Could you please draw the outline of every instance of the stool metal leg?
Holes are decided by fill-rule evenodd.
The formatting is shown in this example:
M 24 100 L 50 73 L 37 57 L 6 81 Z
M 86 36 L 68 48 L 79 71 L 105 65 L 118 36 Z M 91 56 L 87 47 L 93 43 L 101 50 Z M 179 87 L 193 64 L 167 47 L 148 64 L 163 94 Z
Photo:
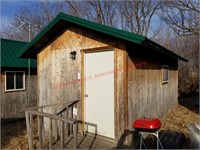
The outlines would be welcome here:
M 139 132 L 140 142 L 140 150 L 142 149 L 142 144 L 143 144 L 145 149 L 147 149 L 147 148 L 143 140 L 143 132 Z
M 147 133 L 155 136 L 156 138 L 156 142 L 157 150 L 159 149 L 159 144 L 161 147 L 161 149 L 164 149 L 160 140 L 159 137 L 158 131 L 154 132 L 156 133 L 151 133 L 147 132 Z M 142 149 L 142 144 L 143 144 L 145 149 L 147 149 L 147 148 L 143 140 L 143 133 L 145 132 L 139 132 L 140 142 L 140 149 Z
M 164 149 L 161 142 L 159 138 L 157 138 L 157 140 L 161 147 L 161 149 Z
M 159 149 L 159 142 L 157 137 L 157 150 Z
M 157 145 L 157 149 L 159 149 L 159 144 L 163 150 L 164 149 L 160 140 L 159 137 L 158 131 L 154 132 L 156 133 L 149 133 L 155 136 L 156 137 Z
M 139 149 L 141 150 L 142 149 L 142 145 L 143 141 L 142 137 L 140 137 L 140 148 Z

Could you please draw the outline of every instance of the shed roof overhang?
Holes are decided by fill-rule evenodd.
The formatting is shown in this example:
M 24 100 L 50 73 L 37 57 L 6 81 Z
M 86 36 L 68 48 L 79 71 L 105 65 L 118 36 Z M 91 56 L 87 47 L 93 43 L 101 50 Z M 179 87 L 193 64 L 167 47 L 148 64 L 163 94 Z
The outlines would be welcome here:
M 31 40 L 23 49 L 18 55 L 19 57 L 26 58 L 31 58 L 35 59 L 37 55 L 38 52 L 47 45 L 49 44 L 65 31 L 69 25 L 73 24 L 87 28 L 104 34 L 118 38 L 124 40 L 128 42 L 135 43 L 143 46 L 148 47 L 152 50 L 156 51 L 163 54 L 167 55 L 172 58 L 184 61 L 188 61 L 188 60 L 176 54 L 156 43 L 150 40 L 146 37 L 141 35 L 136 34 L 121 30 L 90 21 L 76 17 L 63 13 L 59 13 L 48 25 Z

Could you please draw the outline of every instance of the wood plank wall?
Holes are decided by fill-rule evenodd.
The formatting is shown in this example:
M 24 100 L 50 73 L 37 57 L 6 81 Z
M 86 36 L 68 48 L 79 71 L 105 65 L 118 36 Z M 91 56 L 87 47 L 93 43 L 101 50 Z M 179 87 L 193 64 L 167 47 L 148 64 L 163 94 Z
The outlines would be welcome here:
M 69 101 L 79 99 L 81 100 L 81 81 L 77 81 L 77 73 L 81 73 L 81 49 L 93 49 L 108 46 L 114 47 L 115 55 L 115 130 L 116 141 L 120 138 L 125 129 L 132 130 L 132 123 L 135 119 L 143 117 L 156 117 L 162 119 L 177 105 L 178 89 L 178 80 L 177 61 L 153 52 L 148 49 L 143 48 L 136 45 L 132 45 L 129 47 L 122 41 L 81 27 L 75 26 L 71 26 L 60 36 L 46 47 L 37 55 L 38 65 L 38 105 L 45 105 L 65 101 Z M 161 69 L 162 65 L 169 65 L 170 72 L 169 75 L 169 81 L 166 85 L 161 83 Z M 72 60 L 68 57 L 71 51 L 76 51 L 76 59 Z M 81 119 L 81 102 L 78 106 L 78 119 Z M 46 111 L 54 114 L 55 110 L 46 110 Z M 126 68 L 127 72 L 122 70 Z M 48 121 L 45 125 L 48 126 Z M 126 51 L 127 48 L 128 54 Z
M 125 64 L 123 60 L 124 56 L 126 53 L 125 49 L 126 49 L 124 42 L 108 36 L 102 35 L 98 33 L 81 27 L 75 26 L 71 26 L 61 35 L 55 40 L 46 47 L 37 55 L 38 67 L 38 105 L 44 105 L 56 103 L 64 101 L 69 101 L 78 99 L 81 100 L 81 82 L 77 80 L 77 73 L 81 73 L 81 50 L 84 49 L 100 48 L 101 47 L 110 46 L 114 47 L 115 55 L 115 68 L 119 68 L 123 69 Z M 124 107 L 123 100 L 124 102 L 123 80 L 125 75 L 123 71 L 119 71 L 115 76 L 115 87 L 117 91 L 115 94 L 115 122 L 117 127 L 115 132 L 116 134 L 116 138 L 117 140 L 123 131 L 124 124 L 122 120 L 124 120 Z M 76 59 L 72 61 L 69 57 L 69 53 L 72 51 L 76 51 Z M 82 120 L 81 119 L 81 102 L 78 106 L 78 119 Z M 53 110 L 44 110 L 47 112 L 53 113 Z M 46 122 L 46 126 L 48 129 L 48 122 Z
M 1 74 L 1 114 L 1 119 L 14 119 L 21 118 L 25 117 L 25 116 L 24 112 L 20 112 L 20 110 L 28 107 L 32 107 L 37 105 L 37 100 L 36 96 L 37 90 L 37 84 L 36 79 L 37 79 L 36 75 L 36 71 L 30 76 L 30 80 L 29 87 L 28 86 L 28 77 L 27 72 L 25 77 L 26 89 L 22 91 L 15 91 L 5 92 L 5 71 L 15 71 L 15 69 L 9 70 L 11 69 L 7 69 L 3 68 Z M 20 70 L 16 70 L 19 71 L 27 71 L 24 69 Z M 29 102 L 28 99 L 28 90 L 29 92 Z
M 178 61 L 152 51 L 144 47 L 141 47 L 137 45 L 127 45 L 128 54 L 128 85 L 128 127 L 130 131 L 134 130 L 132 126 L 134 120 L 145 117 L 148 118 L 158 118 L 162 121 L 169 113 L 177 107 L 178 101 Z M 162 65 L 169 65 L 169 80 L 167 84 L 162 84 Z M 136 139 L 133 139 L 138 136 L 130 134 L 126 137 L 127 141 L 127 144 L 132 147 L 136 147 L 136 145 L 132 145 Z
M 157 54 L 156 52 L 150 53 L 148 49 L 142 48 L 134 45 L 129 49 L 128 66 L 133 66 L 133 69 L 128 69 L 128 96 L 129 110 L 129 130 L 133 129 L 132 126 L 133 121 L 139 118 L 147 117 L 164 119 L 167 115 L 170 112 L 177 106 L 178 100 L 177 101 L 178 95 L 178 65 L 177 60 L 172 59 L 168 57 Z M 169 65 L 169 82 L 165 84 L 162 84 L 162 65 Z

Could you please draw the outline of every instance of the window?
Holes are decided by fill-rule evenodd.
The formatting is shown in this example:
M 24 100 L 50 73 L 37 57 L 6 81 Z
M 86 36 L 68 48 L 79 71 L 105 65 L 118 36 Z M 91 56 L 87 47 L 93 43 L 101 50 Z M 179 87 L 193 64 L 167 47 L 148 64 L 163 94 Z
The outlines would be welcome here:
M 162 83 L 168 83 L 169 75 L 169 67 L 165 65 L 163 65 L 162 68 Z
M 20 90 L 24 90 L 25 88 L 25 72 L 21 71 L 6 71 L 5 74 L 5 91 L 9 91 Z

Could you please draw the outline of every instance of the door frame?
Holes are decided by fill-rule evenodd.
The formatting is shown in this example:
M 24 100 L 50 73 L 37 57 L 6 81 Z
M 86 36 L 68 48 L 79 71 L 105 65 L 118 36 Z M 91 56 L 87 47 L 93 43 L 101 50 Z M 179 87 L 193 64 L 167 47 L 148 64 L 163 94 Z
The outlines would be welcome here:
M 117 58 L 116 53 L 116 49 L 114 47 L 108 46 L 104 46 L 106 47 L 101 47 L 86 49 L 82 49 L 81 52 L 81 83 L 81 117 L 82 123 L 81 132 L 84 133 L 85 131 L 85 104 L 84 100 L 85 90 L 85 83 L 84 79 L 85 73 L 85 62 L 84 57 L 86 53 L 95 52 L 112 51 L 114 52 L 114 84 L 114 116 L 114 141 L 116 138 L 116 132 L 117 122 L 118 114 L 116 113 L 117 103 L 116 105 L 117 93 L 116 95 L 117 87 L 117 76 L 115 72 L 116 72 L 116 62 Z

